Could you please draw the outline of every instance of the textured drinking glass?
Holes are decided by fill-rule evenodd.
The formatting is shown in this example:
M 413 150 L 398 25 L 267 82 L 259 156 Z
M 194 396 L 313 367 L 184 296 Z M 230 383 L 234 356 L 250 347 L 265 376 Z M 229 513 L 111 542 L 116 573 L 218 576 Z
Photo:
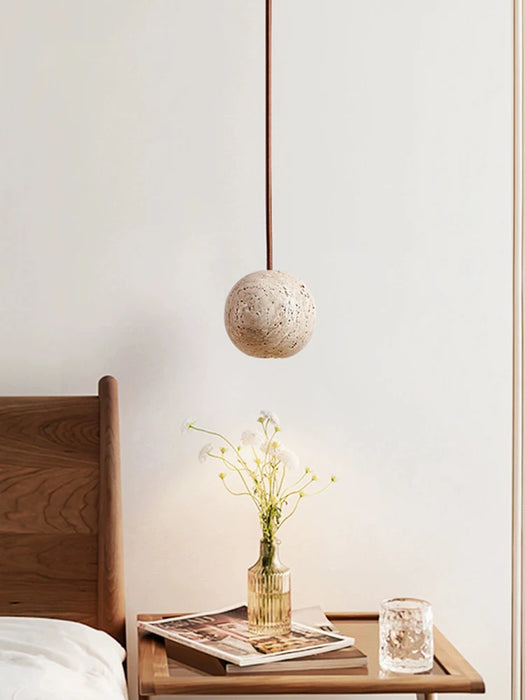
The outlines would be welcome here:
M 400 673 L 418 673 L 430 670 L 433 665 L 433 618 L 431 605 L 427 601 L 411 598 L 393 598 L 382 602 L 380 607 L 379 628 L 380 641 L 379 660 L 381 668 L 385 670 Z

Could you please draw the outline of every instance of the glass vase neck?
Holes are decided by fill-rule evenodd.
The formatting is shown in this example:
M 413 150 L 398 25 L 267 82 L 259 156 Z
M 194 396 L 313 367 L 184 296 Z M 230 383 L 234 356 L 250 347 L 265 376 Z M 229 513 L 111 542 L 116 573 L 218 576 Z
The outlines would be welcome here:
M 280 540 L 276 539 L 271 540 L 261 539 L 260 542 L 259 561 L 264 569 L 269 569 L 277 571 L 280 571 L 286 568 L 280 560 L 279 552 Z

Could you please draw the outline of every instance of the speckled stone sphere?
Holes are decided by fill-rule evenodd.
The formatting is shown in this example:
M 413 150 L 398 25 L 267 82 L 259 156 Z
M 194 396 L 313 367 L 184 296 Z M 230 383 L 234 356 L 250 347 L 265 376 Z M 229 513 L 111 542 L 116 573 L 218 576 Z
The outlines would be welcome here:
M 314 330 L 316 313 L 313 297 L 303 282 L 290 274 L 273 270 L 263 270 L 248 274 L 235 284 L 227 298 L 225 308 L 225 326 L 230 339 L 238 349 L 251 356 L 265 358 L 282 358 L 292 356 L 298 352 L 308 343 Z

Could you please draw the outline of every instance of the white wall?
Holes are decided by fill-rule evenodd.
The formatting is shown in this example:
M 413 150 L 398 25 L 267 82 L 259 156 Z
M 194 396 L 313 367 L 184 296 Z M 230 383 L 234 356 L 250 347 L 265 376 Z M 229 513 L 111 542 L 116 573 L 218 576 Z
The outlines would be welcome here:
M 273 361 L 245 357 L 230 344 L 222 324 L 223 303 L 230 288 L 244 274 L 264 267 L 263 0 L 0 0 L 0 233 L 2 334 L 0 388 L 1 393 L 91 393 L 102 374 L 113 373 L 120 382 L 126 566 L 132 680 L 135 676 L 134 619 L 137 612 L 207 609 L 244 599 L 245 570 L 255 559 L 259 532 L 250 504 L 224 494 L 213 467 L 197 462 L 198 435 L 181 436 L 178 425 L 188 416 L 234 434 L 249 426 L 263 407 L 279 413 L 289 446 L 323 474 L 338 473 L 338 485 L 303 508 L 282 532 L 282 558 L 293 567 L 295 606 L 319 603 L 329 610 L 375 609 L 384 596 L 409 594 L 432 600 L 437 624 L 487 680 L 487 700 L 509 697 L 510 593 L 511 271 L 511 3 L 498 0 L 275 0 L 275 266 L 304 278 L 318 301 L 318 328 L 309 346 L 291 360 Z

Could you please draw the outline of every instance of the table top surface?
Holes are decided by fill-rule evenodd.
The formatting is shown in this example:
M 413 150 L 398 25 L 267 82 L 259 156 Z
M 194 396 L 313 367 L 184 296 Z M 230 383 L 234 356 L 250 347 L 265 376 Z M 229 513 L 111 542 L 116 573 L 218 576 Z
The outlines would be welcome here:
M 435 693 L 444 692 L 483 693 L 485 689 L 482 678 L 436 627 L 434 630 L 434 665 L 431 671 L 419 674 L 395 674 L 381 671 L 378 661 L 378 613 L 327 613 L 329 618 L 341 633 L 355 638 L 355 645 L 368 656 L 368 666 L 354 669 L 336 669 L 301 672 L 244 673 L 237 675 L 214 675 L 178 662 L 168 656 L 163 638 L 139 630 L 139 690 L 142 695 L 183 694 L 227 695 L 246 694 L 314 694 L 393 693 Z M 178 615 L 174 613 L 169 615 L 163 614 L 141 614 L 137 619 L 150 621 Z

